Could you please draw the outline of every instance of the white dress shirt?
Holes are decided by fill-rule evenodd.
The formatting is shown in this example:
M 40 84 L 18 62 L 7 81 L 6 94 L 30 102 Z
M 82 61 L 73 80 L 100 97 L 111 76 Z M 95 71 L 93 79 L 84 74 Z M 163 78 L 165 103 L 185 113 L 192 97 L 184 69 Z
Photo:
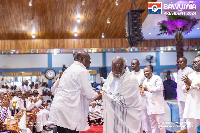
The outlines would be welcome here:
M 60 78 L 58 78 L 51 88 L 52 95 L 55 95 L 57 92 L 60 80 Z
M 200 119 L 200 105 L 199 107 L 200 103 L 200 72 L 196 72 L 196 71 L 188 75 L 188 77 L 191 81 L 192 79 L 192 83 L 190 88 L 189 91 L 186 91 L 185 86 L 184 84 L 183 91 L 186 92 L 186 99 L 184 111 L 183 118 L 187 118 Z
M 141 68 L 139 72 L 132 71 L 131 73 L 135 76 L 138 81 L 139 85 L 142 85 L 145 79 L 143 68 L 142 70 Z
M 157 75 L 154 75 L 149 79 L 146 78 L 143 83 L 144 88 L 146 85 L 147 87 L 149 90 L 150 91 L 145 91 L 144 94 L 146 95 L 147 101 L 146 99 L 147 105 L 147 111 L 148 115 L 155 114 L 161 114 L 165 113 L 164 110 L 164 104 L 163 89 L 164 91 L 162 79 Z
M 59 89 L 54 98 L 51 106 L 50 113 L 49 121 L 53 122 L 55 125 L 73 130 L 80 131 L 85 131 L 89 129 L 90 128 L 87 122 L 87 119 L 89 111 L 89 100 L 94 100 L 98 95 L 93 89 L 90 82 L 90 77 L 89 72 L 82 63 L 78 62 L 79 61 L 74 61 L 74 63 L 69 67 L 65 71 L 62 76 L 60 80 L 58 89 Z
M 181 78 L 183 78 L 181 77 L 186 75 L 187 76 L 193 72 L 195 71 L 193 69 L 189 67 L 186 67 L 182 70 L 181 68 L 178 72 L 177 85 L 177 93 L 178 101 L 182 101 L 185 102 L 186 96 L 186 95 L 182 90 L 182 89 L 184 85 L 184 83 Z

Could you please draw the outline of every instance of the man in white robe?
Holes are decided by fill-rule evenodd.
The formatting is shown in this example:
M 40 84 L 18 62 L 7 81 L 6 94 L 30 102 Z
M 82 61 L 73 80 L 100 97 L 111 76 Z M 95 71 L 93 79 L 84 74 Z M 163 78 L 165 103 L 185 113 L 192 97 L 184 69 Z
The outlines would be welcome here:
M 142 109 L 142 105 L 141 98 L 139 90 L 139 85 L 136 78 L 131 74 L 129 70 L 126 69 L 126 59 L 120 56 L 118 56 L 113 58 L 112 65 L 112 70 L 108 76 L 103 86 L 102 91 L 103 106 L 104 114 L 103 113 L 104 119 L 103 132 L 106 133 L 140 133 L 142 132 L 141 123 Z
M 89 101 L 94 99 L 97 98 L 97 101 L 101 96 L 102 95 L 94 91 L 91 85 L 89 72 L 88 70 L 90 66 L 90 55 L 87 53 L 83 52 L 79 52 L 77 55 L 77 61 L 73 61 L 75 62 L 69 67 L 65 70 L 60 80 L 58 89 L 59 89 L 54 98 L 51 106 L 50 113 L 49 121 L 53 122 L 56 126 L 57 124 L 58 133 L 76 133 L 80 131 L 85 131 L 89 129 L 90 128 L 87 122 L 88 119 L 87 119 L 89 111 Z
M 195 71 L 187 76 L 183 76 L 182 80 L 186 83 L 185 84 L 183 88 L 182 88 L 185 93 L 187 94 L 186 97 L 185 106 L 184 111 L 183 118 L 186 119 L 187 128 L 189 133 L 197 133 L 197 128 L 200 124 L 200 89 L 200 56 L 198 56 L 194 59 L 193 63 L 193 67 Z
M 147 133 L 152 133 L 151 128 L 150 118 L 149 117 L 147 113 L 146 98 L 144 94 L 142 93 L 141 92 L 142 100 L 143 109 L 142 118 L 142 127 L 143 131 L 145 131 Z M 137 79 L 138 83 L 140 87 L 141 88 L 145 79 L 144 73 L 143 69 L 140 69 L 140 64 L 139 60 L 135 59 L 133 59 L 131 63 L 132 70 L 131 72 Z
M 193 72 L 195 71 L 192 68 L 188 67 L 187 66 L 187 59 L 184 57 L 182 57 L 178 59 L 177 63 L 179 68 L 178 72 L 177 85 L 177 91 L 178 105 L 179 109 L 180 123 L 181 130 L 174 132 L 177 133 L 187 133 L 186 125 L 186 121 L 183 117 L 184 110 L 185 106 L 186 95 L 182 90 L 182 89 L 184 85 L 184 81 L 183 83 L 182 78 L 183 76 L 187 76 Z
M 144 94 L 146 95 L 147 109 L 147 113 L 149 116 L 151 124 L 152 133 L 166 133 L 163 120 L 162 115 L 163 114 L 165 113 L 164 108 L 164 102 L 163 91 L 164 89 L 162 80 L 158 75 L 154 75 L 153 72 L 153 66 L 149 65 L 144 68 L 144 74 L 146 78 L 143 83 Z

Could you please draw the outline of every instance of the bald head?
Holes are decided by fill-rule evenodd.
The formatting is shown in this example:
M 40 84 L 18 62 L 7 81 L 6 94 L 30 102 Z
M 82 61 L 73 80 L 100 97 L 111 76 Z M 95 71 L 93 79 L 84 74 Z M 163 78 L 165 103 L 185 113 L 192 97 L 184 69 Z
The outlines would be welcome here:
M 90 55 L 88 53 L 84 52 L 78 52 L 76 55 L 76 60 L 74 61 L 78 60 L 77 61 L 83 64 L 86 68 L 87 69 L 89 69 L 91 61 L 90 60 Z
M 125 72 L 127 64 L 127 62 L 125 58 L 120 56 L 117 56 L 113 58 L 112 63 L 112 72 L 114 77 L 116 78 L 120 78 Z
M 200 72 L 200 56 L 196 56 L 198 57 L 194 57 L 196 58 L 194 59 L 192 65 L 193 63 L 193 69 L 198 72 Z

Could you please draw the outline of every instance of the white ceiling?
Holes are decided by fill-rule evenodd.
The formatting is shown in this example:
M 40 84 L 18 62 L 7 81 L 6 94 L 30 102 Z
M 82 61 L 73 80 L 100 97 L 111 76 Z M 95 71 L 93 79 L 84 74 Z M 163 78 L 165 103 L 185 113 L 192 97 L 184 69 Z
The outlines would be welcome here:
M 167 20 L 167 17 L 163 14 L 149 14 L 143 23 L 142 28 L 143 35 L 146 40 L 155 39 L 174 39 L 174 36 L 170 36 L 166 35 L 157 36 L 158 33 L 159 35 L 159 28 L 157 24 L 163 20 Z M 200 38 L 200 26 L 200 22 L 199 22 L 190 33 L 191 34 L 185 35 L 184 34 L 184 38 Z M 157 0 L 157 2 L 162 2 L 162 4 L 170 4 L 172 2 L 173 4 L 178 3 L 185 3 L 189 1 L 190 0 L 181 0 L 183 1 L 177 0 Z M 196 16 L 193 17 L 200 19 L 200 0 L 193 0 L 193 3 L 197 5 L 197 7 Z M 198 27 L 199 29 L 197 29 Z M 152 34 L 149 34 L 150 33 Z

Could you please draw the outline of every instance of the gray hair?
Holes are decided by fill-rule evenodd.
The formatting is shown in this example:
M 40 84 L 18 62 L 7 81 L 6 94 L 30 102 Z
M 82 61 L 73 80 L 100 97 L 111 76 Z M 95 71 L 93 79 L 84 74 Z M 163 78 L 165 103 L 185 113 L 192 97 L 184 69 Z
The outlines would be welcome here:
M 124 67 L 127 66 L 127 62 L 126 58 L 125 58 L 121 56 L 115 56 L 112 61 L 112 62 L 121 61 L 122 62 Z

